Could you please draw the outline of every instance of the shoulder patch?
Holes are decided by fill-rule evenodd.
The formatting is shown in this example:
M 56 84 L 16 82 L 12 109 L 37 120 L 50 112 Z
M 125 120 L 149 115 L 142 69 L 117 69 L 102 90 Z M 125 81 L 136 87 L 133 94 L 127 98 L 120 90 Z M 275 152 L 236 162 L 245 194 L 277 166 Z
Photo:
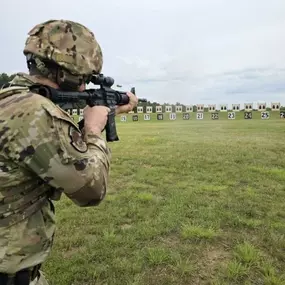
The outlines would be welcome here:
M 82 137 L 82 135 L 74 126 L 70 125 L 69 128 L 69 136 L 71 140 L 71 145 L 78 151 L 82 153 L 83 153 L 87 152 L 88 148 L 86 143 L 84 141 Z

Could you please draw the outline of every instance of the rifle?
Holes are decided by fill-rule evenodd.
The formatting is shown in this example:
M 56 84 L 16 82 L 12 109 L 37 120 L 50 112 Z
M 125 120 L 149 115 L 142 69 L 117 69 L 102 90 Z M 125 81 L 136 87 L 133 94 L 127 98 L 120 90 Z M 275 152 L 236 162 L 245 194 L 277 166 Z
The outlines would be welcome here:
M 96 106 L 104 106 L 109 107 L 111 111 L 108 115 L 108 119 L 105 127 L 106 135 L 106 140 L 109 142 L 118 141 L 119 139 L 116 128 L 115 117 L 115 110 L 116 106 L 121 105 L 125 105 L 129 103 L 129 99 L 128 95 L 124 92 L 112 89 L 111 87 L 114 83 L 114 79 L 111 77 L 106 77 L 102 74 L 97 75 L 93 75 L 91 81 L 95 85 L 100 85 L 100 88 L 96 89 L 87 89 L 81 92 L 77 91 L 63 91 L 56 89 L 43 85 L 35 85 L 30 87 L 31 92 L 34 90 L 41 95 L 46 97 L 56 104 L 60 105 L 64 105 L 72 103 L 78 103 L 82 100 L 86 104 L 91 107 Z M 78 124 L 81 130 L 84 126 L 84 118 Z M 147 102 L 147 100 L 138 98 L 138 102 Z M 135 87 L 131 87 L 131 92 L 135 95 Z

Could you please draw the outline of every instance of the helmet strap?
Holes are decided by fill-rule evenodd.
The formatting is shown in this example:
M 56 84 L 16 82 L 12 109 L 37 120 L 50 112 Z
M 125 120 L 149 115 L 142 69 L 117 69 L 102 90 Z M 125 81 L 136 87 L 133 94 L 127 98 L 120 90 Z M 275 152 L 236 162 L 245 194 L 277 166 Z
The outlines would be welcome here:
M 83 76 L 76 76 L 71 74 L 63 69 L 59 67 L 58 67 L 56 75 L 56 82 L 59 86 L 61 90 L 72 91 L 78 90 L 78 89 L 84 81 Z
M 26 56 L 27 60 L 27 66 L 31 74 L 32 75 L 40 75 L 45 77 L 49 77 L 50 71 L 46 66 L 44 62 L 39 58 L 37 57 L 32 54 L 29 54 Z

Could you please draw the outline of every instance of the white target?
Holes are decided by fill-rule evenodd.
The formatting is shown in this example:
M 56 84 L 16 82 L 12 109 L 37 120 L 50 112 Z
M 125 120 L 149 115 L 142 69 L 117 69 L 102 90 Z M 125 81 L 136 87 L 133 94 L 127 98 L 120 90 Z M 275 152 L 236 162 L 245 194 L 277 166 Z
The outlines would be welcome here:
M 162 113 L 162 106 L 156 106 L 156 112 L 158 113 Z
M 203 118 L 203 113 L 199 112 L 196 114 L 196 118 L 199 120 L 202 120 Z
M 274 111 L 279 111 L 280 109 L 280 103 L 273 103 L 272 101 L 271 106 L 271 110 Z
M 172 112 L 172 106 L 166 106 L 165 108 L 165 112 Z
M 78 120 L 81 121 L 83 118 L 83 116 L 79 116 Z
M 138 106 L 137 109 L 137 113 L 143 113 L 143 107 L 142 106 Z
M 176 113 L 173 113 L 169 114 L 169 119 L 172 120 L 176 120 Z
M 186 108 L 186 112 L 193 112 L 193 105 L 187 105 Z
M 144 114 L 144 120 L 150 120 L 150 114 Z
M 146 109 L 147 114 L 148 113 L 152 113 L 152 106 L 147 106 Z

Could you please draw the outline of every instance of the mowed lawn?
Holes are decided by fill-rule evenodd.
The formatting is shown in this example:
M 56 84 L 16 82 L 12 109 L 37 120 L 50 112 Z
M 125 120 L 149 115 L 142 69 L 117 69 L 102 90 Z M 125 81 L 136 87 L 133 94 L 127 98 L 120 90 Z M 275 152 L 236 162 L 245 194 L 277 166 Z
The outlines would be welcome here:
M 80 208 L 74 205 L 65 197 L 56 203 L 57 221 L 57 229 L 53 251 L 44 268 L 51 285 L 119 285 L 214 284 L 255 284 L 278 285 L 285 284 L 285 145 L 284 141 L 285 121 L 278 118 L 278 113 L 276 119 L 262 120 L 257 116 L 251 120 L 195 120 L 183 121 L 180 117 L 175 121 L 152 121 L 118 122 L 116 127 L 121 141 L 110 143 L 113 155 L 109 189 L 106 199 L 96 208 Z

